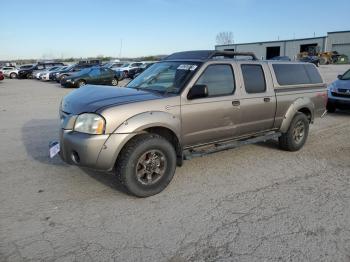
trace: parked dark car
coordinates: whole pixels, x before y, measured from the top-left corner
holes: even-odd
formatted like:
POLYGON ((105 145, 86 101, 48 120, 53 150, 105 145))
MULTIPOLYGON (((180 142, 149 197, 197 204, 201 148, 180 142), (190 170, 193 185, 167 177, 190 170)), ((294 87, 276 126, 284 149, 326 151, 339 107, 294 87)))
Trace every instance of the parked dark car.
POLYGON ((118 76, 115 71, 107 68, 99 67, 91 67, 93 68, 88 68, 62 79, 61 82, 62 87, 79 87, 83 86, 87 84, 98 85, 108 85, 117 86, 118 84, 118 76))
POLYGON ((55 66, 64 66, 64 64, 60 62, 51 62, 49 63, 45 62, 43 63, 39 63, 35 64, 31 67, 27 68, 20 68, 20 70, 18 72, 18 78, 23 79, 28 78, 32 78, 32 76, 33 72, 39 70, 43 70, 51 68, 55 66))
POLYGON ((317 56, 305 56, 307 57, 303 57, 298 60, 301 62, 306 62, 315 64, 318 68, 320 60, 317 56))
POLYGON ((291 61, 290 57, 286 56, 276 56, 272 58, 269 60, 280 61, 291 61))
POLYGON ((60 83, 62 79, 63 79, 72 75, 85 69, 93 67, 96 67, 97 65, 93 63, 80 63, 82 62, 75 64, 60 72, 58 73, 60 74, 56 74, 55 78, 56 82, 60 83))
POLYGON ((155 62, 151 63, 148 63, 144 64, 137 68, 133 68, 129 70, 128 75, 129 78, 133 79, 148 68, 154 64, 155 62))
POLYGON ((4 76, 2 72, 0 70, 0 80, 4 80, 4 76))
POLYGON ((62 67, 61 67, 50 72, 49 75, 49 80, 57 80, 55 79, 56 75, 57 74, 58 74, 63 71, 69 68, 71 66, 64 66, 62 67))
POLYGON ((328 99, 327 108, 328 112, 332 113, 336 111, 337 108, 342 109, 350 109, 350 69, 349 69, 342 75, 338 75, 338 79, 328 86, 328 99))

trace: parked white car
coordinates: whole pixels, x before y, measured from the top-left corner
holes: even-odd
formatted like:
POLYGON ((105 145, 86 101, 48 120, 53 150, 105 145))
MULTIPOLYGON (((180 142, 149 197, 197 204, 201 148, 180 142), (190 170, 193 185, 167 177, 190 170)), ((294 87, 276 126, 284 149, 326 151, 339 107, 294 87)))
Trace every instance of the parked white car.
POLYGON ((4 76, 8 77, 12 79, 17 78, 18 74, 18 69, 16 67, 12 66, 5 66, 0 69, 0 71, 2 71, 4 75, 4 76))
POLYGON ((50 73, 54 71, 62 68, 66 66, 55 66, 57 67, 53 67, 47 70, 42 71, 38 73, 37 73, 36 77, 38 75, 37 79, 43 80, 45 81, 49 81, 50 79, 49 77, 50 73))
POLYGON ((131 69, 138 68, 144 64, 146 62, 133 62, 129 63, 126 63, 120 67, 115 70, 118 71, 125 73, 124 74, 124 78, 128 77, 129 70, 131 69))

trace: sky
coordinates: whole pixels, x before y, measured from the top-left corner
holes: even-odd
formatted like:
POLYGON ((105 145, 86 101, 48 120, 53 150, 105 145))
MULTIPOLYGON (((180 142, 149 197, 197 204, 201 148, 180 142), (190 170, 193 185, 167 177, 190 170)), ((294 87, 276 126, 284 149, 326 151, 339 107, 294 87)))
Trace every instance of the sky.
POLYGON ((0 0, 0 60, 33 58, 38 59, 49 59, 56 58, 105 56, 120 57, 133 57, 166 54, 178 51, 201 49, 214 49, 216 42, 216 36, 219 32, 228 31, 233 33, 235 43, 239 43, 285 39, 301 38, 326 35, 330 31, 350 30, 350 21, 349 16, 350 0, 321 1, 317 0, 161 0, 60 0, 56 1, 42 0, 0 0))

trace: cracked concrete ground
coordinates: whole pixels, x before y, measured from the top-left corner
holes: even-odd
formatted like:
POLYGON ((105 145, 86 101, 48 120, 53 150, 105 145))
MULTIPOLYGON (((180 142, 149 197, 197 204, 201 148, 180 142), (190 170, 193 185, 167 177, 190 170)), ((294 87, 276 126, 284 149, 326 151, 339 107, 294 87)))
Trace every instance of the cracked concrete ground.
MULTIPOLYGON (((58 106, 62 96, 73 90, 60 88, 57 84, 28 80, 9 80, 0 81, 0 261, 241 261, 350 261, 350 112, 338 112, 319 120, 312 126, 307 144, 301 151, 293 153, 281 151, 274 142, 264 143, 244 147, 185 162, 183 168, 178 168, 174 180, 164 192, 151 198, 138 199, 125 194, 113 175, 97 173, 64 164, 58 158, 51 160, 47 156, 48 142, 57 137, 58 121, 58 106)), ((321 66, 321 71, 328 83, 350 66, 321 66)))

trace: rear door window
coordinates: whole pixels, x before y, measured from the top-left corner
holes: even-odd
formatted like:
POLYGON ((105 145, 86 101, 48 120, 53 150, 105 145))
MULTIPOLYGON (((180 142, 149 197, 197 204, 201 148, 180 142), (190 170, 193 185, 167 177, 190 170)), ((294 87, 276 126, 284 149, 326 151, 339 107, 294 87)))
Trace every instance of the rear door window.
POLYGON ((201 75, 196 84, 199 85, 206 85, 208 88, 208 97, 219 96, 229 95, 234 93, 235 89, 235 82, 232 67, 226 64, 217 64, 208 66, 202 75, 201 75))
POLYGON ((244 83, 246 92, 249 93, 264 93, 266 90, 266 84, 264 72, 261 65, 253 64, 242 64, 241 67, 244 83))

